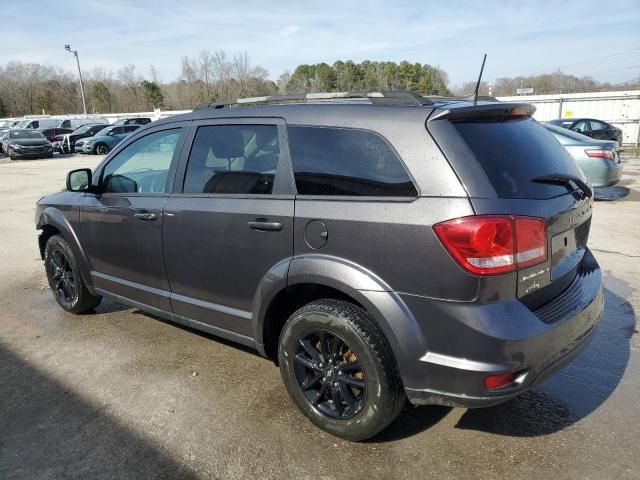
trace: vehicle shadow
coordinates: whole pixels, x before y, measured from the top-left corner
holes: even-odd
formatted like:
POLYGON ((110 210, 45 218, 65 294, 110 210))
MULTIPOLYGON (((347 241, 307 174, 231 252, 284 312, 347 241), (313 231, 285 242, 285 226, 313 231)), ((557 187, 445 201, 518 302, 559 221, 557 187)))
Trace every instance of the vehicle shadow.
POLYGON ((459 421, 455 428, 478 430, 502 435, 526 437, 546 435, 562 430, 587 416, 601 406, 616 389, 626 369, 630 354, 630 337, 637 333, 635 312, 631 304, 624 299, 632 292, 625 282, 609 276, 605 282, 605 310, 597 332, 591 343, 577 359, 554 376, 530 391, 508 402, 492 407, 468 410, 459 421))
POLYGON ((594 197, 595 201, 611 201, 620 200, 628 196, 631 190, 627 187, 621 186, 613 186, 611 187, 595 188, 594 197))
POLYGON ((0 401, 0 478, 181 478, 188 479, 197 477, 188 467, 179 463, 153 441, 138 434, 107 412, 108 406, 95 404, 82 398, 76 393, 25 361, 0 343, 0 376, 2 384, 0 401))
POLYGON ((452 407, 440 406, 435 405, 431 406, 413 406, 407 402, 405 407, 394 422, 384 430, 372 438, 365 441, 365 443, 383 443, 395 441, 410 437, 420 433, 434 426, 445 417, 452 409, 452 407))

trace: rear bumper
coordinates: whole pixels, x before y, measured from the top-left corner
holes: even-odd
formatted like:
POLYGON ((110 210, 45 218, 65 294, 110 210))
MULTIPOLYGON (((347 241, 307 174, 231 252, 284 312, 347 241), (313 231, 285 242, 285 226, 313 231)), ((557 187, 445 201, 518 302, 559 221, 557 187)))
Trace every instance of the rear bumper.
POLYGON ((607 187, 615 185, 620 181, 623 171, 623 164, 622 162, 614 164, 613 162, 608 161, 603 163, 603 165, 596 170, 592 169, 589 176, 589 179, 593 187, 607 187))
POLYGON ((488 304, 461 304, 457 302, 444 302, 421 298, 403 298, 422 326, 429 349, 416 363, 410 378, 403 378, 408 399, 415 404, 435 404, 466 407, 482 407, 498 404, 525 392, 571 362, 588 344, 595 332, 603 307, 602 278, 600 269, 592 255, 587 251, 582 268, 572 283, 557 298, 533 312, 518 300, 488 304), (489 390, 484 387, 484 378, 487 374, 517 372, 516 380, 504 387, 489 390))

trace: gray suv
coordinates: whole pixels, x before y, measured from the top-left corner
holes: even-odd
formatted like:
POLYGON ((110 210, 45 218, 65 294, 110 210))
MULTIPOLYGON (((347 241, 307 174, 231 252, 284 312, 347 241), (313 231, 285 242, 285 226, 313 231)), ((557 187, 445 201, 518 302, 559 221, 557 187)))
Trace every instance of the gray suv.
POLYGON ((392 422, 408 399, 411 403, 475 407, 498 404, 526 391, 574 358, 592 338, 603 307, 601 270, 587 246, 592 210, 592 191, 576 164, 547 130, 531 118, 533 106, 434 99, 399 93, 349 96, 322 100, 297 97, 263 100, 267 105, 207 104, 187 114, 159 120, 138 130, 115 148, 94 171, 83 169, 69 172, 66 191, 47 196, 38 201, 36 217, 40 247, 49 283, 57 302, 68 312, 81 313, 96 307, 104 296, 169 320, 253 347, 279 365, 285 386, 297 407, 317 426, 344 439, 361 440, 373 436, 392 422))

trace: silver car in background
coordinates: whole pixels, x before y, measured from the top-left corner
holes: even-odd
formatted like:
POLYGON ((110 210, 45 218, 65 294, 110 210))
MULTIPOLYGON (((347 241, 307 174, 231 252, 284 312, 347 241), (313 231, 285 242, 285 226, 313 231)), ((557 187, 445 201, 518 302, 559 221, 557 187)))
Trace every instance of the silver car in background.
POLYGON ((587 177, 593 187, 607 187, 617 184, 622 176, 623 164, 620 159, 620 148, 617 141, 609 140, 595 140, 586 136, 545 122, 544 125, 570 154, 587 177))

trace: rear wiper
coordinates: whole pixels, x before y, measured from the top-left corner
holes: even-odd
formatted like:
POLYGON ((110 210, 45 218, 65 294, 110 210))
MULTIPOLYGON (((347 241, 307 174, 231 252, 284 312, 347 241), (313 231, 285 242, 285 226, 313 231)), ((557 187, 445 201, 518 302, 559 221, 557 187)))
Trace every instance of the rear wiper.
POLYGON ((540 183, 557 184, 565 186, 570 186, 572 182, 577 185, 580 190, 589 198, 593 196, 593 192, 589 185, 577 176, 556 173, 552 174, 535 177, 532 181, 535 182, 540 183))

